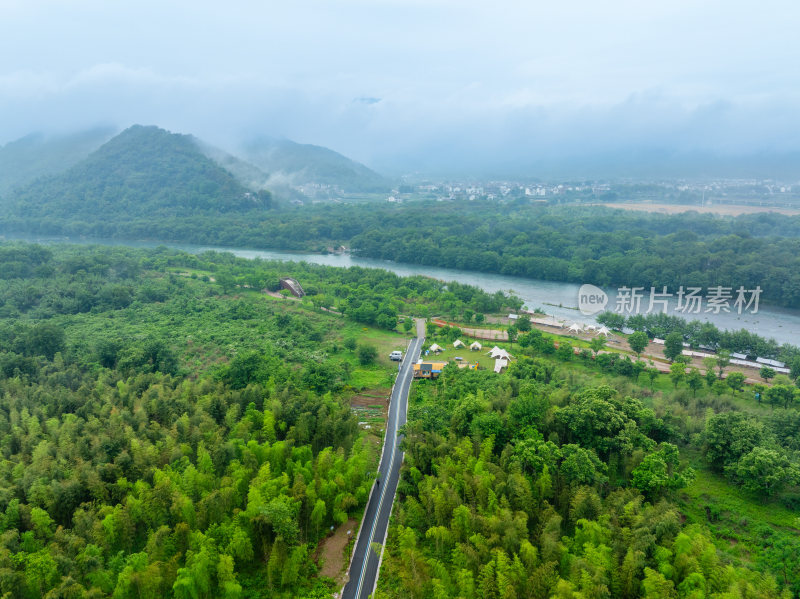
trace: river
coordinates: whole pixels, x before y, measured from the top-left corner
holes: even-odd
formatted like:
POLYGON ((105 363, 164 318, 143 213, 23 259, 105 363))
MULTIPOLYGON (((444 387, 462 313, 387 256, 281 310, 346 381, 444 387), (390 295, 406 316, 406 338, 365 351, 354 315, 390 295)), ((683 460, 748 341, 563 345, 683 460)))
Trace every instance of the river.
MULTIPOLYGON (((30 236, 6 236, 3 238, 43 243, 70 243, 116 245, 132 247, 155 247, 161 245, 193 253, 199 253, 210 250, 230 252, 237 256, 250 259, 260 258, 265 260, 300 261, 337 267, 347 267, 356 266, 388 270, 402 276, 423 275, 446 281, 454 281, 479 287, 490 293, 497 291, 510 292, 521 298, 529 309, 541 308, 548 313, 561 319, 589 324, 595 321, 592 317, 583 315, 577 309, 579 284, 534 280, 517 277, 468 271, 447 268, 413 265, 358 257, 347 254, 318 254, 219 247, 183 244, 170 244, 143 242, 128 242, 116 240, 85 240, 42 238, 30 236)), ((692 314, 684 316, 672 311, 675 304, 674 300, 669 303, 670 314, 711 322, 721 329, 736 330, 743 328, 767 338, 773 338, 780 343, 800 344, 800 311, 770 306, 760 305, 757 313, 737 314, 735 310, 729 312, 692 314)), ((615 305, 616 289, 606 289, 610 309, 615 305)), ((644 307, 647 303, 646 297, 642 302, 644 307)))

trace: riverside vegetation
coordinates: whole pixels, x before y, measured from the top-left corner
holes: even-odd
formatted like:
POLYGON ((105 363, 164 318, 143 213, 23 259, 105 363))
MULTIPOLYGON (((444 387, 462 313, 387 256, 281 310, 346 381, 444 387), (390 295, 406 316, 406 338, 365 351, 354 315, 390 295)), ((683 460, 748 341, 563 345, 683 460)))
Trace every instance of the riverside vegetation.
POLYGON ((252 201, 237 199, 231 204, 212 200, 200 207, 206 214, 184 209, 185 214, 154 219, 145 211, 126 206, 113 206, 114 220, 81 213, 80 219, 65 213, 61 196, 71 197, 72 183, 50 182, 47 195, 32 188, 25 196, 24 209, 11 204, 0 222, 0 231, 53 235, 88 235, 101 238, 146 239, 269 249, 324 250, 327 246, 345 244, 360 256, 403 262, 549 280, 612 286, 668 287, 674 294, 680 286, 763 288, 762 302, 789 307, 800 307, 800 218, 767 213, 734 217, 692 214, 663 215, 595 207, 567 206, 533 206, 523 199, 508 201, 500 211, 496 202, 480 201, 464 203, 416 201, 390 206, 370 204, 328 205, 266 210, 252 201))
POLYGON ((393 367, 374 364, 376 339, 404 346, 404 337, 395 331, 398 312, 437 310, 443 301, 474 309, 501 309, 505 297, 462 286, 445 290, 442 283, 423 278, 401 279, 387 272, 241 260, 227 254, 190 255, 170 250, 0 244, 0 593, 5 597, 329 597, 332 581, 319 578, 312 554, 330 527, 360 514, 372 485, 379 447, 361 431, 348 403, 354 386, 390 385, 393 367), (279 275, 299 277, 314 301, 300 302, 272 298, 259 290, 278 288, 279 275), (319 309, 323 306, 345 313, 345 317, 319 309))
MULTIPOLYGON (((0 592, 9 597, 328 597, 336 588, 319 574, 314 551, 330 527, 360 514, 372 485, 378 451, 348 406, 355 388, 390 384, 394 368, 373 363, 377 341, 402 345, 409 315, 482 314, 518 307, 518 299, 421 277, 402 278, 385 271, 239 259, 224 253, 187 254, 174 250, 1 244, 0 265, 0 592), (267 296, 283 275, 298 277, 308 294, 301 302, 267 296)), ((439 380, 414 384, 405 441, 406 456, 377 595, 385 597, 791 597, 800 594, 800 547, 797 540, 799 411, 769 406, 714 381, 695 386, 655 373, 624 357, 585 351, 576 357, 568 342, 534 331, 522 332, 510 348, 518 358, 504 374, 447 368, 439 380)), ((441 340, 458 332, 444 328, 441 340)))
MULTIPOLYGON (((346 245, 361 256, 547 280, 617 286, 667 287, 674 294, 680 286, 762 288, 764 303, 800 308, 800 217, 766 213, 728 217, 694 213, 663 215, 578 205, 532 205, 528 198, 511 196, 497 200, 451 201, 414 200, 392 205, 374 202, 293 207, 265 189, 248 187, 227 168, 208 157, 196 139, 151 127, 131 126, 69 169, 5 191, 0 198, 0 232, 17 234, 85 236, 134 240, 142 239, 240 247, 323 251, 330 246, 346 245)), ((351 172, 367 189, 380 184, 357 169, 351 172)), ((324 179, 329 170, 323 161, 317 174, 324 179)), ((280 163, 268 162, 264 168, 283 168, 280 163)), ((294 163, 292 156, 297 146, 284 157, 294 163)), ((254 150, 254 156, 273 154, 254 150)))

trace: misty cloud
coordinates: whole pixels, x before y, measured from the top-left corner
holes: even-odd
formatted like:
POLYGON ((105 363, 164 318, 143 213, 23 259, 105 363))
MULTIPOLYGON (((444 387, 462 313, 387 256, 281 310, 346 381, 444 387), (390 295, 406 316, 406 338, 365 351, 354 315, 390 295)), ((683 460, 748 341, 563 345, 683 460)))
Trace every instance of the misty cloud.
POLYGON ((660 7, 625 1, 611 6, 576 0, 543 8, 524 3, 357 1, 319 2, 307 0, 275 7, 247 1, 235 11, 209 2, 142 3, 122 7, 90 0, 67 2, 9 3, 0 12, 0 121, 0 144, 34 131, 66 131, 102 124, 155 124, 179 132, 189 133, 230 148, 244 139, 265 135, 328 146, 373 166, 398 173, 403 170, 528 168, 565 160, 603 160, 614 154, 686 155, 696 153, 737 156, 752 152, 795 152, 800 150, 800 117, 798 113, 800 45, 791 19, 774 19, 772 15, 795 13, 794 3, 767 0, 755 14, 746 3, 677 1, 660 7))

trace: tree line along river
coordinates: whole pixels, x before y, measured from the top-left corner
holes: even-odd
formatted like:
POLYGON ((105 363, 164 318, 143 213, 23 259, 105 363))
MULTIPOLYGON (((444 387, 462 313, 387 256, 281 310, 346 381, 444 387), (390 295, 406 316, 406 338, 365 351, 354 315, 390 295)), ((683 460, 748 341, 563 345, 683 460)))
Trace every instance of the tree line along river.
MULTIPOLYGON (((528 309, 540 308, 559 319, 589 324, 594 322, 594 318, 577 311, 579 284, 535 280, 503 275, 401 263, 359 257, 348 254, 317 254, 180 244, 141 242, 128 242, 116 240, 71 240, 33 237, 20 235, 5 238, 50 244, 56 242, 150 247, 165 246, 193 253, 199 253, 210 250, 228 252, 240 257, 251 259, 298 261, 337 267, 349 267, 354 266, 385 269, 402 276, 423 275, 446 281, 454 281, 479 287, 490 293, 501 291, 510 292, 522 299, 528 309)), ((668 302, 668 314, 692 320, 696 319, 712 323, 720 329, 737 330, 744 328, 765 338, 773 338, 779 343, 800 344, 800 311, 760 304, 757 313, 743 311, 740 315, 731 303, 730 312, 707 312, 705 303, 701 312, 686 314, 675 311, 677 299, 673 296, 668 302)), ((613 309, 616 304, 617 289, 604 289, 609 297, 608 309, 613 309)), ((643 313, 648 307, 649 289, 644 291, 641 304, 643 313)), ((671 294, 678 290, 668 289, 671 294)))

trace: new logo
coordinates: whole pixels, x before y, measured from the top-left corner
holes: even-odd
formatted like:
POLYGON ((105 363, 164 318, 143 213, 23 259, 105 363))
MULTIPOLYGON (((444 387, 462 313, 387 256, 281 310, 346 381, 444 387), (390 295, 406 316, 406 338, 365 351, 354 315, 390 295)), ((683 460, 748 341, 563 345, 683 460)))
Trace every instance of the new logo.
POLYGON ((608 296, 602 289, 590 284, 585 284, 580 287, 578 294, 578 307, 581 313, 587 316, 593 315, 603 311, 608 303, 608 296))

